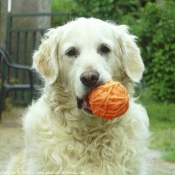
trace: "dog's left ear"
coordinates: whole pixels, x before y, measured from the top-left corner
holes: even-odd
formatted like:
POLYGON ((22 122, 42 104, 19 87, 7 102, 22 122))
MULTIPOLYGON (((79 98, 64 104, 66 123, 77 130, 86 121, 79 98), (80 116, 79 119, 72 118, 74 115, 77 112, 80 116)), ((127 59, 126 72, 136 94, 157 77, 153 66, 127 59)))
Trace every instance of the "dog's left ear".
POLYGON ((121 59, 122 65, 127 75, 135 82, 139 82, 142 77, 143 72, 144 70, 144 66, 140 53, 140 51, 135 41, 136 37, 133 35, 129 34, 128 30, 127 29, 128 27, 124 25, 119 25, 121 26, 116 26, 114 27, 115 33, 116 36, 118 57, 121 59))

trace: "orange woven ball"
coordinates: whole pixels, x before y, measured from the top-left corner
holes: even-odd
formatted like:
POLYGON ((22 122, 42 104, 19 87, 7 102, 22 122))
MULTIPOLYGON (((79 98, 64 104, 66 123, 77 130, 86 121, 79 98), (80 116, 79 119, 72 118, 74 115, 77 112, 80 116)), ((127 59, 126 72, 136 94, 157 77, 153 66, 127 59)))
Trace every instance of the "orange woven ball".
POLYGON ((126 89, 121 83, 117 82, 115 82, 111 80, 105 84, 98 87, 91 91, 89 95, 88 96, 91 107, 92 112, 98 116, 105 119, 113 119, 120 116, 126 112, 129 106, 129 95, 126 89))

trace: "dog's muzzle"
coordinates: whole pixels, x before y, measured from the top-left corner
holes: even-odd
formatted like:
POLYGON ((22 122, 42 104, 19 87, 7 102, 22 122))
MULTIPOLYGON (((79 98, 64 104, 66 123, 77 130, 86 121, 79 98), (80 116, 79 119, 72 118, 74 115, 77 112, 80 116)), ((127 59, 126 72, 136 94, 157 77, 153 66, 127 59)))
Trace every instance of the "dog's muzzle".
POLYGON ((88 95, 89 92, 96 87, 97 87, 99 80, 99 73, 95 70, 89 70, 91 71, 86 71, 81 74, 80 79, 80 80, 82 84, 85 88, 86 90, 87 88, 87 95, 86 93, 83 99, 81 99, 77 97, 77 107, 80 109, 84 109, 87 113, 92 114, 91 106, 89 102, 88 95))

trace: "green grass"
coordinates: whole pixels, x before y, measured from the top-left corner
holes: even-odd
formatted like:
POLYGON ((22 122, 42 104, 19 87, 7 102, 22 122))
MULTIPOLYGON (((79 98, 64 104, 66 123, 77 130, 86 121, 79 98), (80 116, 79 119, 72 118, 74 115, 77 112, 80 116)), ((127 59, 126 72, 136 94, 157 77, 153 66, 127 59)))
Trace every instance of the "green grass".
POLYGON ((149 90, 145 90, 141 96, 139 100, 145 107, 148 113, 148 115, 150 119, 150 130, 152 134, 151 139, 151 146, 150 144, 151 149, 162 151, 164 154, 163 159, 168 160, 166 161, 171 161, 175 162, 175 104, 160 103, 158 102, 153 101, 151 97, 151 92, 150 94, 149 90))

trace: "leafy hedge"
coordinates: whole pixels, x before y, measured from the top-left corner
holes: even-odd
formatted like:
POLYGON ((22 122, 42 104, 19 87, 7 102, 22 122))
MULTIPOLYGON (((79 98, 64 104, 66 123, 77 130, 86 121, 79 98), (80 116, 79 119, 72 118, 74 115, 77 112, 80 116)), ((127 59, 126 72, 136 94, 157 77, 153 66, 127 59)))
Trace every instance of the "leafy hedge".
POLYGON ((133 11, 137 11, 137 10, 140 5, 139 1, 137 0, 96 0, 74 0, 75 4, 75 5, 72 9, 72 14, 73 16, 77 16, 94 17, 99 18, 103 20, 112 20, 117 21, 121 19, 123 15, 125 15, 133 11))
POLYGON ((142 23, 144 27, 142 31, 142 35, 140 37, 141 41, 141 45, 143 49, 143 55, 147 68, 145 74, 146 80, 148 84, 152 90, 153 96, 156 100, 172 102, 175 102, 175 2, 165 2, 159 5, 155 4, 148 4, 144 10, 143 21, 142 23))
POLYGON ((144 78, 147 85, 152 91, 152 98, 157 101, 161 101, 171 103, 175 103, 175 2, 167 1, 163 1, 165 2, 159 4, 153 3, 149 3, 143 8, 139 19, 134 22, 133 16, 126 16, 124 20, 125 22, 130 24, 133 28, 134 33, 139 37, 139 42, 142 49, 142 56, 144 60, 145 66, 146 64, 146 69, 144 78))
MULTIPOLYGON (((66 12, 71 13, 72 9, 72 0, 51 0, 52 4, 51 3, 52 11, 53 12, 66 12)), ((61 26, 61 25, 65 24, 66 18, 65 16, 55 16, 51 18, 51 27, 61 26)))

